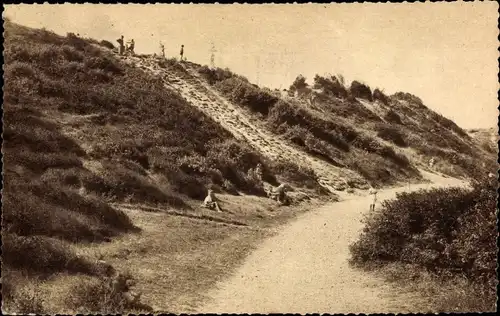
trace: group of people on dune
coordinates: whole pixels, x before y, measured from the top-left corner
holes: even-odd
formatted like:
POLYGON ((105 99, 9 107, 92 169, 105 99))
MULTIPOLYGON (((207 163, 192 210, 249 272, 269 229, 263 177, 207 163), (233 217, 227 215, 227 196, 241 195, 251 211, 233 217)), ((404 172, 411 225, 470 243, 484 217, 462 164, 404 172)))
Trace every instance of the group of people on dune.
MULTIPOLYGON (((122 34, 120 38, 116 40, 119 44, 119 46, 118 51, 119 55, 125 55, 127 54, 134 55, 135 43, 134 39, 130 39, 129 41, 125 42, 124 37, 122 34)), ((180 54, 180 61, 184 61, 184 45, 181 45, 180 54)), ((160 48, 162 56, 165 57, 165 48, 164 44, 160 43, 160 48)))

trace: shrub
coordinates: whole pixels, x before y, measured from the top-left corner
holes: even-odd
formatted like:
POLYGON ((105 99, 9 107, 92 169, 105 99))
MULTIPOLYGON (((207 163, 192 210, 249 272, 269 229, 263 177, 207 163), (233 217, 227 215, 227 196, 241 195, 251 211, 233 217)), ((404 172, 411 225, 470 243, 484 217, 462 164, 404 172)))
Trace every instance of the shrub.
POLYGON ((99 57, 91 57, 85 60, 85 66, 90 69, 99 69, 112 74, 117 75, 122 75, 124 71, 123 70, 122 66, 120 65, 115 61, 110 58, 101 56, 99 57))
POLYGON ((382 91, 377 88, 373 91, 373 98, 374 100, 378 100, 383 103, 383 104, 388 105, 390 101, 388 96, 383 93, 382 91))
POLYGON ((21 59, 19 59, 15 61, 4 66, 4 71, 6 76, 12 78, 20 78, 24 77, 33 78, 36 76, 35 71, 32 66, 28 63, 21 61, 21 59))
POLYGON ((188 197, 200 200, 203 200, 207 193, 206 189, 206 185, 200 182, 199 178, 193 175, 184 172, 179 170, 172 170, 166 173, 167 178, 171 184, 174 191, 188 196, 188 197))
POLYGON ((370 87, 364 84, 357 81, 353 81, 349 89, 350 95, 354 96, 352 97, 357 97, 369 100, 369 101, 373 101, 372 93, 370 87))
POLYGON ((265 91, 239 78, 233 78, 235 77, 219 81, 215 84, 216 88, 222 92, 226 96, 233 101, 243 106, 247 107, 252 111, 261 113, 267 116, 270 109, 278 100, 273 94, 265 91))
POLYGON ((454 122, 451 120, 435 112, 431 111, 430 110, 430 115, 433 120, 442 126, 443 126, 447 129, 453 131, 458 134, 458 135, 467 139, 470 139, 470 136, 461 128, 454 122))
POLYGON ((100 45, 109 49, 113 49, 115 48, 114 44, 106 40, 101 40, 99 43, 100 45))
POLYGON ((223 81, 227 79, 233 78, 237 78, 246 82, 249 82, 246 79, 233 73, 228 69, 215 68, 213 69, 205 65, 199 68, 198 71, 207 81, 208 83, 212 85, 220 81, 223 81))
POLYGON ((296 77, 296 78, 289 88, 288 91, 291 96, 295 95, 296 92, 299 96, 303 95, 308 88, 308 83, 307 85, 306 78, 302 75, 300 75, 296 77))
POLYGON ((348 96, 348 92, 342 83, 334 75, 329 78, 325 78, 317 75, 314 78, 314 82, 313 89, 322 89, 323 93, 328 95, 332 95, 338 98, 344 98, 348 96))
POLYGON ((6 162, 20 164, 34 172, 41 173, 51 168, 67 168, 82 167, 82 162, 76 155, 72 154, 67 154, 47 153, 35 152, 27 150, 23 150, 15 154, 15 163, 12 156, 5 158, 6 162))
POLYGON ((55 272, 65 272, 93 274, 95 270, 92 264, 86 260, 77 256, 65 245, 56 239, 49 238, 42 236, 20 236, 10 233, 2 235, 2 259, 3 263, 9 266, 24 270, 29 273, 42 274, 51 274, 55 272))
POLYGON ((409 103, 421 108, 426 108, 421 99, 418 97, 412 94, 403 92, 396 92, 391 96, 397 99, 402 100, 409 102, 409 103))
POLYGON ((47 183, 56 184, 72 188, 80 188, 81 184, 80 178, 82 173, 80 169, 76 168, 72 168, 62 169, 51 168, 44 172, 41 177, 41 181, 47 183))
POLYGON ((66 42, 70 45, 71 45, 81 51, 83 50, 89 45, 87 41, 83 39, 71 32, 68 32, 66 36, 66 42))
POLYGON ((377 136, 387 141, 389 141, 400 147, 408 147, 408 144, 405 139, 402 133, 396 128, 382 124, 380 124, 376 126, 377 132, 377 136))
POLYGON ((387 161, 378 156, 373 153, 366 152, 362 151, 356 151, 347 157, 346 162, 347 166, 351 169, 356 171, 371 183, 378 184, 389 184, 393 183, 395 179, 393 174, 391 173, 391 169, 387 161))
POLYGON ((209 150, 207 154, 207 159, 206 164, 211 169, 219 170, 223 177, 231 182, 235 187, 244 192, 254 194, 261 195, 265 193, 258 183, 247 177, 248 170, 255 168, 258 163, 262 164, 265 172, 269 170, 260 156, 248 147, 233 140, 228 140, 218 144, 213 143, 209 144, 209 150))
POLYGON ((400 116, 395 112, 392 109, 388 111, 384 117, 384 121, 385 120, 389 123, 403 124, 402 123, 400 116))
POLYGON ((75 242, 82 241, 101 241, 125 231, 132 231, 134 227, 127 216, 122 212, 113 208, 101 201, 91 198, 85 198, 54 183, 37 182, 28 184, 16 178, 10 178, 5 187, 3 204, 4 216, 4 226, 7 231, 23 236, 40 235, 64 239, 75 242), (22 197, 15 192, 23 192, 22 197))
POLYGON ((306 134, 305 143, 306 151, 312 155, 320 158, 336 166, 343 167, 344 165, 337 160, 342 156, 338 149, 337 149, 328 143, 320 139, 315 138, 311 133, 306 134))
MULTIPOLYGON (((31 314, 29 313, 43 314, 46 312, 44 308, 42 299, 39 291, 37 288, 38 282, 35 282, 22 285, 18 285, 7 293, 4 288, 6 284, 5 275, 3 272, 2 279, 2 311, 8 314, 31 314)), ((6 283, 10 284, 11 280, 6 283)))
POLYGON ((297 165, 295 163, 284 161, 273 164, 273 169, 287 180, 293 184, 304 184, 307 188, 320 190, 322 189, 319 185, 317 181, 317 176, 313 170, 309 168, 297 165))
POLYGON ((359 135, 352 143, 352 145, 369 153, 376 154, 382 157, 387 158, 400 165, 401 166, 406 167, 410 166, 409 161, 406 156, 397 153, 390 147, 382 144, 375 139, 364 135, 359 135))
POLYGON ((104 172, 102 177, 92 176, 83 179, 85 188, 94 193, 108 197, 114 200, 121 200, 128 198, 134 202, 144 202, 165 204, 180 207, 186 207, 186 204, 178 197, 167 190, 152 183, 146 177, 136 173, 117 161, 103 161, 104 172))
POLYGON ((72 46, 68 45, 63 45, 61 48, 61 49, 66 60, 71 61, 80 62, 84 60, 84 54, 81 52, 77 50, 72 46))
POLYGON ((383 202, 380 211, 368 215, 364 229, 359 239, 350 247, 353 263, 363 265, 376 262, 383 265, 392 262, 413 264, 443 277, 464 275, 471 280, 486 283, 495 280, 496 234, 495 222, 496 188, 496 181, 490 179, 479 182, 472 191, 460 188, 421 190, 417 192, 398 194, 396 199, 383 202))
POLYGON ((305 135, 310 133, 315 137, 324 141, 344 151, 349 151, 349 145, 347 141, 356 137, 356 131, 348 126, 330 121, 323 120, 312 115, 302 108, 298 107, 293 107, 288 103, 280 99, 273 107, 269 113, 268 118, 268 122, 275 131, 282 134, 287 134, 287 136, 299 145, 304 147, 305 135), (288 126, 292 126, 296 131, 287 131, 288 126))
POLYGON ((132 302, 124 295, 130 291, 130 287, 135 281, 130 272, 125 273, 119 273, 116 277, 110 278, 92 278, 88 277, 82 278, 79 284, 75 284, 70 291, 70 293, 66 298, 66 305, 72 307, 80 313, 93 313, 97 314, 102 313, 122 313, 126 311, 152 311, 151 307, 138 301, 132 302))

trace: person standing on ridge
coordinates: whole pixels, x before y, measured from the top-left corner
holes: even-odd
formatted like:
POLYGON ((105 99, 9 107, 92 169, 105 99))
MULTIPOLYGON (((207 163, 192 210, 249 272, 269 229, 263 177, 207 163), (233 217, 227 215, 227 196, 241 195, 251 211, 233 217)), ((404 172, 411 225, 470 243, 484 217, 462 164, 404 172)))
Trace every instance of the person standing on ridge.
POLYGON ((161 54, 162 58, 165 58, 165 48, 163 43, 160 43, 161 54))
POLYGON ((126 48, 128 54, 129 52, 132 56, 134 53, 134 51, 135 43, 133 39, 131 39, 131 40, 127 42, 127 46, 126 48))
POLYGON ((132 39, 130 44, 129 49, 132 54, 134 54, 135 44, 135 43, 134 39, 132 39))
POLYGON ((121 34, 121 38, 117 39, 117 41, 119 44, 119 55, 123 55, 125 49, 124 42, 124 36, 122 35, 121 34))
POLYGON ((181 45, 180 56, 180 61, 183 61, 184 47, 184 45, 181 45))

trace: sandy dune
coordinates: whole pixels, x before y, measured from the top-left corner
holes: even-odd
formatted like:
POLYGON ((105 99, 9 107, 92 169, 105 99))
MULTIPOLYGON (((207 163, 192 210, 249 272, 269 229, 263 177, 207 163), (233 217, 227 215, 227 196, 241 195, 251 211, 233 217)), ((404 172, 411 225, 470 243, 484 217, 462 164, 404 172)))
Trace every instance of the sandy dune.
MULTIPOLYGON (((357 237, 363 226, 361 222, 364 213, 368 211, 371 197, 345 194, 341 192, 348 187, 346 183, 347 179, 355 179, 360 183, 366 182, 357 174, 349 170, 339 168, 315 158, 288 144, 281 141, 258 122, 251 120, 243 110, 227 100, 201 78, 193 67, 187 63, 182 65, 186 72, 166 70, 158 66, 157 61, 148 58, 128 57, 124 60, 162 79, 165 84, 179 92, 181 96, 220 124, 238 139, 245 140, 258 151, 273 160, 289 160, 312 168, 319 176, 318 182, 332 192, 336 191, 345 199, 341 202, 331 204, 302 216, 284 228, 278 235, 263 242, 260 246, 230 278, 222 282, 208 294, 209 301, 197 311, 203 313, 377 313, 418 312, 418 296, 398 293, 379 277, 369 273, 355 270, 348 265, 349 252, 348 247, 357 237)), ((460 180, 439 177, 422 171, 437 186, 443 186, 463 184, 460 180)), ((394 197, 397 191, 410 190, 405 188, 383 190, 379 194, 379 201, 394 197)), ((430 187, 429 184, 411 185, 411 190, 430 187)))
MULTIPOLYGON (((370 196, 357 197, 352 196, 344 201, 326 206, 314 212, 306 213, 288 226, 276 236, 265 241, 228 280, 221 283, 208 296, 213 298, 197 311, 203 313, 378 313, 418 312, 418 298, 405 294, 398 293, 379 277, 351 268, 348 264, 349 253, 348 245, 355 240, 363 226, 360 221, 370 205, 370 196)), ((425 184, 411 187, 411 190, 436 186, 461 185, 461 181, 449 178, 439 178, 434 176, 434 184, 425 184)), ((394 197, 396 192, 408 190, 408 187, 380 191, 380 200, 394 197)))
POLYGON ((318 183, 332 192, 341 191, 349 187, 345 181, 354 180, 362 186, 367 189, 366 181, 359 175, 351 170, 339 168, 312 156, 282 141, 270 132, 256 120, 251 120, 243 110, 226 99, 200 77, 196 70, 187 63, 182 65, 188 73, 163 69, 159 66, 157 61, 153 59, 134 57, 129 56, 123 59, 126 63, 132 64, 162 79, 166 85, 178 91, 182 97, 213 119, 232 134, 237 139, 246 141, 255 149, 265 156, 275 161, 283 160, 290 161, 312 168, 319 177, 318 183))

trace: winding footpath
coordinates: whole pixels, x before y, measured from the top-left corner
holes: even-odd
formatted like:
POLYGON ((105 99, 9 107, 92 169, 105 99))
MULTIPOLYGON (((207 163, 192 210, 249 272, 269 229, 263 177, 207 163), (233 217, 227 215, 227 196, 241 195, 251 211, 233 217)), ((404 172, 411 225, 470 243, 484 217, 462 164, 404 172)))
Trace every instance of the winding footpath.
MULTIPOLYGON (((307 213, 288 225, 277 235, 263 242, 258 249, 249 256, 244 264, 228 279, 219 284, 212 292, 208 293, 209 300, 197 312, 204 313, 381 313, 416 312, 419 298, 398 292, 376 275, 351 268, 348 264, 349 254, 348 245, 356 240, 363 226, 362 219, 370 204, 370 195, 347 197, 344 201, 331 204, 313 212, 307 213)), ((466 185, 463 181, 427 174, 433 184, 411 185, 411 191, 423 188, 466 185)), ((396 192, 408 191, 408 187, 379 191, 379 201, 395 197, 396 192)))

